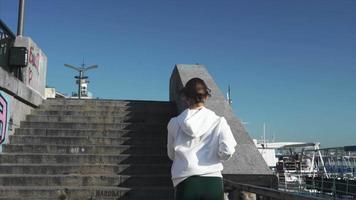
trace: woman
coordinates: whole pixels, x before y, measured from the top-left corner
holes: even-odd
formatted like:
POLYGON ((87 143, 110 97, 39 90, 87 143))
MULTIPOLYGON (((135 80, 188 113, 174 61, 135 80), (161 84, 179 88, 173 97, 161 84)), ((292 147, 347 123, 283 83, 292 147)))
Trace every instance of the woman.
POLYGON ((210 95, 210 90, 202 79, 194 78, 187 82, 181 93, 183 100, 187 103, 188 108, 182 112, 179 116, 172 118, 168 124, 167 151, 169 157, 173 162, 171 171, 173 184, 176 192, 175 197, 176 200, 223 200, 223 185, 221 172, 223 168, 222 162, 230 158, 235 151, 236 142, 229 126, 224 117, 219 117, 212 111, 204 107, 204 103, 210 95))

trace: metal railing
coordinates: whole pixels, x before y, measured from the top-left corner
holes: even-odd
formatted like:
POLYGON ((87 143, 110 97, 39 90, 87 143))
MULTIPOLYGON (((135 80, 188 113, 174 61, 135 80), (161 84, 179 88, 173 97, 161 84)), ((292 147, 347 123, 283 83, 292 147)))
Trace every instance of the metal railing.
POLYGON ((16 36, 15 35, 7 26, 0 18, 0 40, 7 38, 12 39, 10 40, 14 40, 16 36))
POLYGON ((291 191, 299 193, 303 193, 307 195, 322 197, 326 199, 332 199, 336 200, 341 199, 356 199, 356 180, 342 179, 333 178, 319 177, 306 177, 306 179, 301 182, 286 183, 280 182, 279 188, 282 190, 291 192, 291 191))
POLYGON ((326 198, 321 198, 313 196, 293 193, 291 192, 283 191, 271 188, 262 187, 248 184, 239 183, 229 180, 224 179, 225 191, 229 194, 228 197, 229 200, 321 200, 326 198))
POLYGON ((0 20, 0 67, 20 80, 23 81, 23 76, 21 67, 14 67, 10 66, 10 49, 12 48, 16 38, 15 34, 12 32, 2 20, 0 20))
POLYGON ((9 54, 10 48, 15 39, 15 36, 11 31, 6 25, 3 21, 0 20, 0 67, 2 67, 6 70, 8 70, 8 66, 9 54))

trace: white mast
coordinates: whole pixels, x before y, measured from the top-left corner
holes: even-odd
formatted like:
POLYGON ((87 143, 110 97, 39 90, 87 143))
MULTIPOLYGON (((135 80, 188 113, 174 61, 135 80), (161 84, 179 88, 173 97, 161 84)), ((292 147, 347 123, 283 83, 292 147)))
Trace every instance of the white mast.
POLYGON ((263 142, 265 146, 266 143, 266 124, 264 121, 263 126, 263 142))

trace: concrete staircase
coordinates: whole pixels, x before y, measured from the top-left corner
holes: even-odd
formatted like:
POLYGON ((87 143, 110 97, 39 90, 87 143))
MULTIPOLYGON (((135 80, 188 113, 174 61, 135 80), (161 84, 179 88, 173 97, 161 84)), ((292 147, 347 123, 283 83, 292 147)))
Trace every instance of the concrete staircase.
POLYGON ((166 154, 166 126, 170 118, 176 114, 175 106, 168 102, 145 101, 83 100, 54 99, 47 100, 26 119, 10 138, 10 143, 3 145, 3 151, 0 155, 0 199, 51 199, 62 200, 69 199, 74 200, 97 199, 109 200, 118 199, 147 199, 162 200, 173 199, 173 190, 170 178, 170 162, 166 154))

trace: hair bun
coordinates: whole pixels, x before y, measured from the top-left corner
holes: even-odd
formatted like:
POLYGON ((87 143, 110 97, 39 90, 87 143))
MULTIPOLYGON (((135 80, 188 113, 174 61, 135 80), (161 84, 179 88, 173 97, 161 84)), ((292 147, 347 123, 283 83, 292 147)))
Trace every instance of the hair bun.
POLYGON ((197 103, 204 102, 207 97, 211 96, 211 91, 203 80, 199 78, 192 78, 186 83, 185 87, 180 90, 181 94, 194 101, 194 103, 197 103))

